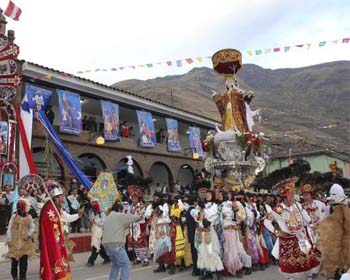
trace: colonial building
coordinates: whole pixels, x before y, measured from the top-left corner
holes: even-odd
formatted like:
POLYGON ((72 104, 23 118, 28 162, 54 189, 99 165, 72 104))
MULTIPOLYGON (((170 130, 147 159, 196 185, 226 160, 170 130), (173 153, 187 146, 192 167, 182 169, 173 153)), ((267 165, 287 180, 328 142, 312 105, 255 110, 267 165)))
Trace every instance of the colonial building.
MULTIPOLYGON (((214 128, 215 121, 177 107, 166 105, 154 100, 139 96, 130 92, 98 83, 90 80, 63 73, 59 71, 28 62, 23 62, 22 67, 23 74, 22 97, 24 96, 24 89, 27 84, 53 90, 50 104, 55 115, 53 122, 56 131, 59 131, 60 117, 57 94, 57 90, 65 90, 79 94, 80 98, 82 117, 95 119, 95 129, 89 131, 84 130, 78 135, 58 133, 66 147, 86 174, 92 177, 98 175, 99 170, 116 170, 126 164, 126 155, 132 155, 134 162, 134 172, 139 175, 153 178, 152 187, 158 182, 172 187, 175 181, 179 180, 181 184, 186 185, 192 183, 193 173, 203 168, 202 160, 193 158, 196 154, 190 147, 188 131, 190 126, 200 128, 202 138, 206 135, 207 131, 214 128), (143 148, 138 145, 139 131, 136 110, 151 112, 156 132, 162 128, 166 134, 167 128, 165 118, 170 118, 178 120, 178 132, 182 151, 178 153, 168 152, 166 138, 163 143, 159 143, 153 148, 143 148), (100 100, 110 101, 119 105, 119 118, 120 122, 126 121, 129 128, 133 127, 133 137, 121 137, 120 141, 106 142, 102 145, 98 145, 95 140, 103 133, 103 121, 100 100)), ((35 163, 41 175, 53 177, 68 181, 71 177, 70 172, 56 154, 50 160, 46 156, 48 151, 45 132, 38 122, 34 122, 31 146, 35 163)))

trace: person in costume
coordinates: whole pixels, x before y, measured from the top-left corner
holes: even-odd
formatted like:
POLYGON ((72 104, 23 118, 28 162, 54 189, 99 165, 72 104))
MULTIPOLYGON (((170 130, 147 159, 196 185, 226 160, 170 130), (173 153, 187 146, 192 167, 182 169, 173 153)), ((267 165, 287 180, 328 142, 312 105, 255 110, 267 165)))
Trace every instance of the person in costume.
POLYGON ((243 247, 240 240, 239 231, 241 230, 240 223, 246 218, 246 214, 243 207, 240 203, 236 201, 228 200, 227 192, 219 192, 219 198, 222 202, 220 208, 222 208, 220 218, 223 229, 224 236, 223 259, 225 270, 228 274, 233 275, 238 275, 240 278, 243 271, 243 265, 242 260, 240 254, 240 247, 243 247))
POLYGON ((246 215, 246 222, 247 226, 246 228, 244 242, 244 246, 246 251, 251 257, 252 262, 253 270, 257 270, 259 263, 259 255, 257 241, 257 223, 260 218, 260 214, 254 201, 254 197, 252 193, 246 193, 245 197, 246 199, 245 207, 246 215))
POLYGON ((182 229, 180 220, 182 211, 186 208, 185 207, 181 200, 180 196, 176 195, 173 199, 170 211, 170 216, 172 220, 173 224, 176 228, 175 248, 176 256, 176 264, 181 267, 180 268, 180 272, 181 271, 185 268, 185 259, 184 261, 185 254, 184 245, 185 247, 184 241, 185 243, 184 236, 183 229, 182 229))
POLYGON ((301 204, 295 201, 295 186, 296 178, 294 177, 281 181, 272 188, 276 189, 281 197, 283 198, 283 202, 279 203, 271 212, 271 213, 278 225, 278 229, 274 228, 273 230, 278 237, 275 247, 277 246, 277 251, 274 255, 279 261, 279 265, 280 273, 287 279, 292 279, 305 275, 307 280, 313 279, 313 274, 317 273, 319 268, 319 261, 318 261, 308 238, 305 226, 310 224, 311 220, 305 209, 303 209, 301 204))
POLYGON ((192 267, 192 276, 199 276, 200 274, 200 270, 198 269, 197 262, 198 258, 197 251, 195 244, 195 234, 196 232, 197 220, 193 217, 197 217, 196 213, 198 213, 200 209, 198 205, 198 197, 196 196, 191 196, 189 200, 189 208, 186 214, 186 223, 188 231, 188 240, 190 244, 191 248, 191 254, 193 266, 192 267))
POLYGON ((218 220, 218 209, 217 205, 214 201, 214 193, 207 189, 206 195, 205 202, 200 204, 201 208, 199 211, 192 211, 192 215, 194 215, 195 220, 197 220, 198 224, 196 232, 196 245, 198 257, 197 265, 201 272, 200 279, 205 279, 211 276, 209 275, 214 273, 217 279, 222 279, 222 273, 224 269, 222 261, 220 255, 220 245, 217 234, 215 230, 218 220))
POLYGON ((91 200, 91 205, 93 212, 92 212, 90 217, 90 221, 92 225, 91 234, 91 254, 86 265, 86 266, 91 267, 94 265, 95 260, 96 260, 98 255, 99 255, 104 259, 103 263, 105 264, 110 262, 110 259, 106 253, 104 248, 101 243, 103 230, 104 222, 106 216, 104 212, 102 210, 98 201, 99 200, 93 200, 92 202, 91 200))
POLYGON ((62 210, 61 206, 64 200, 64 194, 61 185, 57 182, 49 179, 45 184, 50 196, 50 200, 44 205, 41 211, 39 220, 40 228, 39 244, 40 248, 40 279, 45 280, 67 280, 71 279, 68 250, 65 243, 63 223, 64 221, 71 222, 78 219, 84 213, 84 208, 80 209, 78 214, 71 215, 62 210))
POLYGON ((321 270, 326 272, 327 276, 336 280, 340 279, 341 273, 349 270, 350 266, 350 208, 342 186, 338 184, 333 184, 330 189, 329 193, 330 193, 329 199, 331 203, 331 214, 317 224, 316 230, 319 236, 317 243, 317 247, 321 253, 321 270))
MULTIPOLYGON (((142 266, 148 266, 149 264, 148 236, 147 231, 147 226, 146 219, 144 218, 131 224, 129 228, 130 231, 127 239, 128 245, 128 250, 133 251, 136 257, 134 264, 139 264, 143 262, 142 266)), ((143 203, 143 194, 144 196, 143 188, 138 186, 128 186, 128 192, 131 197, 131 204, 129 208, 128 213, 137 215, 144 216, 146 209, 145 205, 143 203)))
MULTIPOLYGON (((152 216, 152 220, 154 228, 155 239, 154 254, 154 260, 159 264, 158 268, 154 270, 155 273, 162 272, 166 271, 166 264, 170 275, 175 273, 175 266, 176 256, 175 249, 176 227, 171 226, 169 202, 167 198, 164 195, 164 202, 160 199, 156 199, 146 210, 145 216, 148 218, 152 216)), ((159 198, 163 195, 154 193, 154 196, 159 198)))
POLYGON ((34 252, 34 245, 32 239, 34 231, 34 224, 32 218, 28 213, 27 206, 26 202, 20 198, 17 203, 17 210, 15 214, 13 214, 10 220, 7 232, 7 242, 9 249, 7 256, 11 259, 11 275, 14 280, 20 279, 21 280, 25 280, 27 271, 28 263, 28 258, 32 256, 34 252), (19 267, 19 279, 18 276, 18 265, 19 267))

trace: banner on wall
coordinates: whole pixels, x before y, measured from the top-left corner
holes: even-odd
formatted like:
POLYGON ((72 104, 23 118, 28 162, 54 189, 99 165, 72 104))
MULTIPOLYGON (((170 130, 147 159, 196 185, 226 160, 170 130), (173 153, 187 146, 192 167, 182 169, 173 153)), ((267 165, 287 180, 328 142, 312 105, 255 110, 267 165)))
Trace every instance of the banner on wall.
POLYGON ((70 92, 61 90, 57 90, 59 104, 60 118, 60 132, 72 134, 80 134, 82 130, 82 125, 80 95, 75 93, 70 92))
POLYGON ((189 127, 190 134, 189 135, 190 147, 195 150, 193 150, 193 153, 198 153, 199 155, 199 157, 203 157, 203 151, 201 143, 200 130, 200 128, 196 127, 189 127))
POLYGON ((152 115, 150 112, 138 111, 137 112, 140 136, 139 143, 141 147, 154 147, 156 144, 156 138, 154 125, 152 115))
POLYGON ((22 107, 25 111, 29 112, 29 109, 33 109, 35 111, 44 111, 50 102, 53 91, 39 87, 26 83, 25 88, 25 94, 27 98, 27 100, 26 101, 22 103, 22 107))
POLYGON ((168 136, 168 151, 171 152, 181 152, 181 148, 179 139, 178 128, 178 121, 173 119, 167 118, 166 119, 167 128, 168 136))
POLYGON ((100 100, 103 117, 104 129, 104 136, 105 140, 110 141, 115 141, 119 139, 119 106, 116 104, 109 102, 100 100))
POLYGON ((7 154, 8 138, 8 122, 4 121, 0 121, 0 154, 3 155, 7 154))

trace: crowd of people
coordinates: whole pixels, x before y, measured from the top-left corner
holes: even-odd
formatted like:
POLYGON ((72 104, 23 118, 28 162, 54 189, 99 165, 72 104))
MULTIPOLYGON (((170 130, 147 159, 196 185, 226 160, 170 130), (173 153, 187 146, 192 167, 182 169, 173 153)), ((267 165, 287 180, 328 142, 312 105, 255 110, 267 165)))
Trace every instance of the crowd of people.
MULTIPOLYGON (((329 198, 320 195, 316 198, 314 185, 304 182, 300 187, 302 201, 295 201, 295 179, 291 178, 281 182, 274 187, 275 193, 235 192, 201 187, 188 193, 177 181, 176 194, 156 188, 152 201, 144 201, 144 188, 137 186, 129 186, 123 201, 116 203, 108 214, 104 213, 98 201, 89 201, 87 194, 74 180, 68 188, 63 188, 56 181, 45 184, 50 193, 38 189, 25 191, 21 190, 15 213, 11 217, 7 230, 8 255, 12 260, 11 272, 13 279, 17 279, 17 269, 19 265, 20 279, 25 279, 28 258, 37 250, 41 257, 41 274, 52 279, 70 274, 68 260, 72 259, 71 245, 67 236, 68 232, 79 232, 82 224, 91 232, 91 253, 86 265, 93 266, 99 254, 103 259, 103 263, 112 263, 110 278, 115 280, 120 270, 122 280, 128 279, 130 267, 129 258, 136 265, 148 266, 152 258, 158 265, 154 273, 166 272, 172 274, 185 269, 192 269, 192 275, 204 279, 211 277, 219 279, 226 275, 241 277, 265 269, 271 265, 278 265, 281 273, 286 279, 293 279, 301 274, 310 280, 317 274, 320 264, 320 252, 316 246, 316 240, 323 238, 316 230, 320 222, 336 211, 337 207, 344 206, 349 208, 347 199, 341 186, 335 183, 331 188, 329 198), (50 237, 62 243, 55 253, 63 260, 58 265, 57 271, 51 271, 53 259, 47 251, 51 249, 50 237), (32 243, 35 239, 40 240, 40 247, 37 241, 32 243)), ((331 271, 335 279, 339 279, 343 269, 348 268, 344 262, 344 266, 334 267, 331 271)), ((0 192, 0 205, 1 205, 6 196, 0 192)))

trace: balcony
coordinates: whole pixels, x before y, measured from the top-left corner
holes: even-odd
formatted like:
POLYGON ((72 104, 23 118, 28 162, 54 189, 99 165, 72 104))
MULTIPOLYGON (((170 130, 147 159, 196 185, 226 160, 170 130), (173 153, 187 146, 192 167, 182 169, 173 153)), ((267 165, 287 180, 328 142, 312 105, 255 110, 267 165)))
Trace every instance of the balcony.
MULTIPOLYGON (((191 159, 193 160, 192 154, 188 152, 189 147, 182 146, 182 150, 180 153, 168 152, 166 144, 158 144, 153 148, 143 148, 138 145, 138 138, 127 138, 121 137, 119 141, 115 141, 113 142, 107 141, 102 145, 96 145, 95 138, 101 134, 92 133, 92 134, 87 131, 82 131, 81 135, 73 135, 59 132, 59 126, 54 126, 54 127, 62 141, 66 144, 84 145, 88 146, 92 146, 97 147, 104 149, 115 149, 121 151, 131 152, 135 152, 145 154, 159 155, 177 158, 191 159)), ((32 137, 39 139, 45 139, 46 132, 41 128, 37 122, 33 122, 33 133, 32 137)))

